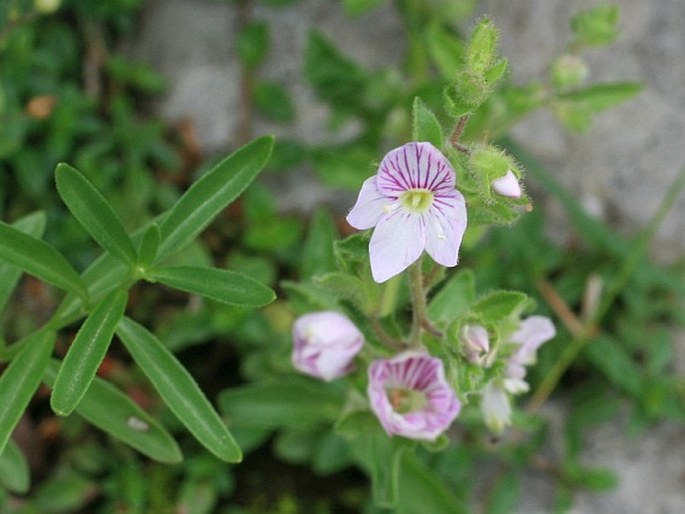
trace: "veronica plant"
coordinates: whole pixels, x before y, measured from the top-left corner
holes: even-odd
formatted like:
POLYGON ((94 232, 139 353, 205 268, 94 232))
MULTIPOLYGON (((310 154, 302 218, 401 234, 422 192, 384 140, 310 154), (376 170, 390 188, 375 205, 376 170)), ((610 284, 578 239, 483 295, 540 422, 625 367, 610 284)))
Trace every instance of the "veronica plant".
POLYGON ((14 446, 9 437, 41 381, 52 390, 50 404, 56 414, 64 417, 74 413, 153 459, 169 463, 182 461, 181 450, 167 430, 114 385, 95 375, 114 336, 118 337, 170 410, 195 438, 219 459, 229 462, 241 461, 242 453, 227 427, 186 369, 151 331, 125 314, 130 288, 140 280, 160 284, 231 305, 254 307, 269 304, 275 296, 273 291, 250 277, 230 270, 207 267, 170 265, 169 259, 183 250, 229 204, 248 186, 269 160, 273 144, 272 137, 261 137, 239 149, 197 180, 171 208, 129 235, 106 198, 77 170, 66 164, 58 165, 55 174, 57 190, 70 212, 105 252, 82 273, 78 273, 61 253, 41 239, 46 217, 39 212, 11 224, 0 222, 0 308, 4 306, 23 272, 67 293, 48 321, 36 331, 11 344, 1 338, 0 359, 7 364, 0 378, 0 452, 14 446), (62 361, 53 356, 56 339, 76 323, 81 324, 62 361))
MULTIPOLYGON (((462 264, 465 259, 462 241, 480 236, 487 225, 512 223, 531 206, 523 188, 524 169, 502 149, 487 141, 467 142, 461 140, 473 113, 490 98, 497 82, 505 73, 508 63, 497 54, 498 32, 490 20, 484 18, 475 27, 453 81, 444 91, 444 116, 437 117, 418 96, 414 101, 412 141, 390 150, 381 160, 376 173, 365 180, 346 221, 359 232, 335 243, 330 264, 321 263, 307 281, 284 283, 294 308, 302 314, 294 321, 292 361, 296 370, 328 383, 324 393, 315 394, 293 377, 287 395, 282 385, 270 384, 222 393, 221 404, 237 427, 241 410, 269 398, 282 409, 298 395, 322 402, 320 412, 306 412, 298 419, 274 419, 275 425, 310 426, 312 419, 335 424, 337 434, 347 440, 356 463, 370 472, 377 504, 388 506, 403 503, 401 477, 417 464, 406 450, 421 444, 437 450, 449 445, 451 427, 457 427, 462 411, 481 416, 482 431, 500 434, 512 423, 512 396, 526 392, 525 367, 534 363, 537 347, 554 336, 554 325, 546 317, 525 315, 535 307, 532 299, 516 291, 492 291, 477 295, 473 272, 462 264)), ((439 488, 438 481, 424 478, 423 482, 439 488)), ((411 482, 422 482, 420 476, 412 476, 411 482)), ((445 494, 434 490, 425 494, 445 494)))

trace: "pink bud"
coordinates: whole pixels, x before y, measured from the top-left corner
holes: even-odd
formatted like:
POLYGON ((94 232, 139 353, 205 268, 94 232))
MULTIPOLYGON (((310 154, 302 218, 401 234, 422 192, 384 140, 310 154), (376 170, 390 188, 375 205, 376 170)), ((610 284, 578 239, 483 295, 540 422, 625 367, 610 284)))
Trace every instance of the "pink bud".
POLYGON ((466 325, 462 327, 461 338, 463 342, 462 350, 467 360, 474 364, 482 365, 489 351, 489 336, 486 328, 481 325, 466 325))
POLYGON ((510 169, 505 175, 492 181, 492 187, 495 192, 503 196, 514 198, 520 198, 522 194, 522 190, 517 178, 513 172, 510 169))
POLYGON ((295 368, 304 373, 326 381, 330 381, 350 373, 353 369, 353 359, 363 346, 364 340, 363 335, 347 317, 334 311, 322 311, 303 315, 296 320, 293 327, 293 348, 292 361, 295 368))

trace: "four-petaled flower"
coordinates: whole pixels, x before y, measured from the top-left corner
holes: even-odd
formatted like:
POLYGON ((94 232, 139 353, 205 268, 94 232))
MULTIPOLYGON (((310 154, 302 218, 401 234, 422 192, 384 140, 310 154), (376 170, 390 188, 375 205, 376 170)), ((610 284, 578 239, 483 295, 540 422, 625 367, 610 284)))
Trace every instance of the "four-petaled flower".
POLYGON ((466 206, 462 194, 455 189, 456 175, 449 161, 432 144, 425 142, 412 142, 390 151, 383 159, 376 174, 364 182, 355 205, 347 217, 347 221, 354 227, 361 230, 375 227, 369 246, 372 275, 375 281, 381 283, 400 273, 419 258, 424 250, 439 264, 450 267, 457 265, 459 247, 467 224, 466 206))
POLYGON ((354 324, 346 316, 334 311, 321 311, 307 314, 300 317, 295 321, 293 328, 293 346, 292 361, 295 368, 304 373, 328 381, 346 375, 353 370, 353 358, 362 348, 364 341, 364 337, 354 324))
POLYGON ((372 408, 388 436, 395 434, 413 439, 434 440, 449 427, 460 411, 461 404, 454 391, 446 381, 442 361, 423 353, 407 352, 390 359, 380 359, 373 361, 368 370, 369 376, 368 394, 372 408))

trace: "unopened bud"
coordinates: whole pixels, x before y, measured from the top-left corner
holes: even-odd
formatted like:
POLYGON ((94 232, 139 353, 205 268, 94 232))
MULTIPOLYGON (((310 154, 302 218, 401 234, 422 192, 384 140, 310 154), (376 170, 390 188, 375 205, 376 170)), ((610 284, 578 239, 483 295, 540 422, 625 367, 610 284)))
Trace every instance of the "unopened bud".
POLYGON ((463 343, 462 350, 464 355, 468 361, 474 364, 483 365, 490 348, 489 345, 489 336, 486 328, 481 325, 465 325, 461 331, 461 338, 463 343))
POLYGON ((509 169, 506 174, 492 181, 492 187, 495 192, 503 196, 511 198, 521 198, 522 192, 517 176, 509 169))
POLYGON ((554 61, 551 68, 553 82, 555 87, 562 90, 574 88, 583 84, 588 77, 589 73, 588 66, 582 58, 576 55, 570 54, 563 54, 554 61))

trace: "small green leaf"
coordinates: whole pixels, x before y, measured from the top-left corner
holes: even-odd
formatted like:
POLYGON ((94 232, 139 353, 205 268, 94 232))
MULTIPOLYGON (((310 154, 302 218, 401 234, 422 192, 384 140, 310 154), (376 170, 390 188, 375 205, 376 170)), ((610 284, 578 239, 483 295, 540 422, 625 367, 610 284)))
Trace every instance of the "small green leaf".
MULTIPOLYGON (((167 463, 177 463, 182 461, 182 454, 175 440, 161 425, 130 398, 108 382, 96 376, 76 408, 75 412, 92 424, 147 456, 160 462, 167 463)), ((53 387, 60 364, 56 361, 52 361, 48 367, 43 377, 48 386, 53 387)))
POLYGON ((128 297, 127 291, 115 290, 103 299, 86 319, 77 334, 63 361, 56 379, 51 398, 51 406, 54 412, 65 417, 72 412, 88 389, 105 355, 114 333, 117 324, 123 315, 128 297))
POLYGON ((455 72, 463 63, 464 48, 463 44, 457 34, 447 28, 441 23, 431 23, 427 28, 425 32, 426 44, 429 55, 445 79, 452 80, 455 72))
POLYGON ((439 122, 433 113, 422 101, 419 97, 415 97, 413 105, 413 141, 423 141, 431 143, 439 149, 441 149, 444 143, 443 133, 439 122))
POLYGON ((295 107, 287 90, 284 86, 276 82, 268 81, 260 81, 253 87, 253 100, 255 106, 263 116, 270 120, 277 122, 284 123, 292 121, 295 116, 295 107))
POLYGON ((497 58, 497 49, 499 37, 499 31, 493 22, 488 18, 483 18, 476 26, 473 31, 466 50, 465 61, 468 68, 471 72, 479 75, 485 73, 493 64, 497 58))
POLYGON ((226 158, 192 185, 179 200, 160 224, 161 242, 157 258, 158 261, 181 249, 198 235, 214 218, 217 214, 241 194, 268 162, 273 146, 273 136, 264 136, 247 144, 226 158))
POLYGON ((156 258, 159 247, 161 235, 159 227, 156 223, 152 223, 147 229, 144 234, 139 248, 137 265, 141 267, 146 268, 152 264, 156 258))
POLYGON ((563 102, 570 102, 576 105, 581 105, 591 113, 595 113, 618 105, 632 98, 643 90, 644 86, 640 83, 630 82, 615 83, 596 84, 583 89, 561 94, 556 97, 563 102))
POLYGON ((135 361, 151 382, 168 407, 200 443, 220 459, 229 462, 238 462, 242 460, 242 453, 226 426, 191 376, 174 355, 170 353, 154 335, 132 320, 125 317, 119 322, 117 333, 135 361))
POLYGON ((292 376, 286 381, 266 381, 236 388, 227 389, 220 393, 218 400, 221 411, 227 415, 231 427, 241 428, 273 430, 286 427, 300 429, 322 424, 330 424, 337 418, 343 405, 344 397, 335 389, 324 384, 315 383, 303 377, 292 376))
POLYGON ((571 28, 577 44, 592 46, 603 46, 612 43, 618 35, 618 31, 617 27, 620 11, 617 5, 604 4, 580 12, 573 17, 571 21, 571 28))
POLYGON ((30 486, 30 474, 28 464, 24 455, 21 450, 14 441, 10 439, 0 457, 0 483, 9 490, 15 493, 22 494, 26 493, 30 486))
POLYGON ((506 473, 496 483, 493 489, 488 505, 487 514, 507 514, 515 511, 518 505, 521 495, 521 488, 520 477, 515 473, 506 473))
POLYGON ((447 485, 435 472, 425 464, 412 452, 402 452, 400 465, 397 509, 396 514, 413 514, 419 512, 424 512, 434 514, 467 514, 472 511, 459 500, 453 492, 452 487, 447 485))
MULTIPOLYGON (((8 263, 0 262, 0 312, 2 312, 17 284, 21 276, 22 271, 17 267, 8 263)), ((35 238, 41 238, 45 228, 46 218, 44 212, 37 212, 26 216, 18 220, 12 224, 14 228, 35 238)))
POLYGON ((42 240, 32 237, 9 225, 0 221, 0 258, 16 266, 25 272, 55 286, 75 293, 82 298, 87 297, 86 289, 78 274, 62 254, 42 240))
POLYGON ((502 320, 506 318, 520 316, 530 305, 531 301, 527 295, 518 291, 514 291, 498 290, 484 295, 478 298, 471 306, 471 310, 481 316, 483 320, 494 322, 502 320))
POLYGON ((16 357, 11 362, 0 377, 0 454, 4 449, 11 433, 28 405, 31 398, 38 387, 42 375, 49 362, 56 334, 48 331, 40 331, 33 334, 16 357))
POLYGON ((215 268, 207 268, 187 266, 177 266, 173 267, 162 267, 149 270, 146 275, 151 279, 171 287, 206 297, 229 305, 250 306, 254 307, 266 305, 275 299, 275 294, 271 289, 257 281, 243 274, 228 270, 215 268))
POLYGON ((238 35, 236 46, 238 56, 243 65, 249 68, 255 68, 263 62, 268 52, 269 40, 269 29, 267 24, 263 22, 252 22, 243 27, 238 35))
MULTIPOLYGON (((399 507, 398 492, 401 456, 410 445, 404 440, 390 437, 378 428, 375 432, 367 433, 362 433, 350 441, 354 456, 366 470, 370 476, 372 485, 373 504, 383 508, 399 507)), ((420 509, 413 512, 424 512, 420 509)))
POLYGON ((460 316, 468 311, 469 307, 475 296, 475 280, 473 272, 467 269, 455 273, 431 300, 428 307, 429 318, 435 323, 448 325, 460 316))
POLYGON ((346 13, 350 16, 359 16, 367 13, 379 7, 385 0, 344 0, 344 8, 346 13))
POLYGON ((79 222, 100 245, 117 258, 129 265, 134 263, 137 257, 135 249, 122 224, 114 210, 101 193, 79 172, 67 164, 61 162, 57 167, 55 173, 56 185, 60 195, 70 211, 79 222))
POLYGON ((334 220, 329 211, 323 208, 317 210, 312 217, 311 220, 308 233, 303 246, 301 264, 301 274, 303 278, 308 278, 316 275, 334 271, 336 270, 335 257, 333 250, 333 245, 337 236, 337 232, 334 220))

